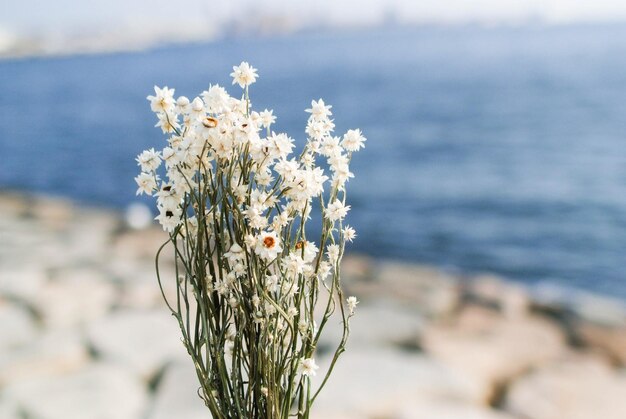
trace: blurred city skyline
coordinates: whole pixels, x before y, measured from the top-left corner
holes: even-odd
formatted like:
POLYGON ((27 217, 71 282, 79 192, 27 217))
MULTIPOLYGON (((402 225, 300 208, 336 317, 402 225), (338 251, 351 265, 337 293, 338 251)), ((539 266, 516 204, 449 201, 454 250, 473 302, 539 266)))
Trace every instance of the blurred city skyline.
POLYGON ((279 0, 236 0, 214 4, 206 0, 181 0, 176 3, 164 0, 110 0, 106 2, 77 2, 73 0, 25 0, 18 2, 7 2, 0 17, 0 56, 46 55, 140 49, 164 43, 202 41, 242 34, 264 34, 287 33, 323 27, 342 29, 388 25, 455 25, 474 24, 487 26, 540 24, 545 25, 616 23, 626 22, 626 2, 607 0, 592 2, 581 0, 537 0, 507 1, 492 0, 433 2, 422 0, 321 0, 314 2, 279 0))

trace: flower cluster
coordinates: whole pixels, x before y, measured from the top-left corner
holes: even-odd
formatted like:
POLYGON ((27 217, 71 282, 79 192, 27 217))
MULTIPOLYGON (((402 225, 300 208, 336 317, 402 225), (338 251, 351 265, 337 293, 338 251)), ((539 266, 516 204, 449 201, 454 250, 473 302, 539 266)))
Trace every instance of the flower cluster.
POLYGON ((204 401, 215 417, 288 417, 296 401, 299 414, 307 414, 325 379, 317 391, 312 391, 310 378, 316 374, 315 349, 324 325, 337 309, 341 314, 344 331, 327 373, 331 371, 347 340, 350 320, 357 303, 356 297, 344 298, 340 285, 340 262, 346 243, 356 238, 356 231, 343 222, 351 208, 346 202, 346 183, 354 176, 349 167, 352 153, 362 148, 366 140, 359 129, 349 130, 342 136, 335 136, 331 108, 322 99, 311 102, 306 130, 307 140, 300 154, 294 155, 294 140, 286 134, 272 131, 276 118, 271 110, 253 111, 249 95, 249 86, 257 81, 257 70, 245 62, 233 68, 232 81, 244 90, 241 98, 232 97, 220 85, 213 85, 192 100, 184 96, 175 97, 175 89, 155 87, 155 94, 147 97, 157 117, 157 126, 168 136, 167 143, 161 150, 147 149, 136 158, 142 172, 135 178, 138 186, 137 193, 156 196, 159 222, 170 237, 167 243, 173 245, 178 275, 176 301, 165 300, 180 325, 184 341, 196 367, 204 401), (323 226, 314 240, 307 239, 307 222, 318 207, 323 226), (321 311, 314 308, 322 298, 321 311))

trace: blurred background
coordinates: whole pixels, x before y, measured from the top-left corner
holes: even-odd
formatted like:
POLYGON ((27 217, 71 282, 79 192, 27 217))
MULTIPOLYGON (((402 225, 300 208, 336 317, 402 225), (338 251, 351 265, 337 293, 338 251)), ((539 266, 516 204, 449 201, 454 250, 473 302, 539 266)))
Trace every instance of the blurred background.
POLYGON ((347 287, 364 300, 363 316, 380 325, 373 333, 355 330, 357 352, 336 381, 338 396, 322 400, 322 417, 553 418, 588 418, 602 404, 605 418, 626 418, 626 407, 615 404, 614 396, 626 390, 622 367, 626 354, 624 257, 626 241, 626 3, 615 0, 450 1, 437 3, 419 0, 263 1, 149 0, 121 1, 25 0, 1 4, 0 23, 0 234, 0 418, 196 418, 202 414, 177 410, 195 403, 179 402, 176 383, 188 373, 166 347, 158 357, 110 343, 130 338, 136 347, 158 346, 164 333, 150 334, 163 320, 150 259, 163 238, 155 229, 132 230, 128 224, 153 203, 135 196, 136 154, 165 141, 146 100, 154 85, 176 87, 176 95, 194 96, 215 82, 238 94, 228 75, 243 59, 259 69, 259 80, 250 89, 255 109, 274 108, 277 131, 287 132, 302 147, 309 102, 320 97, 333 106, 337 134, 359 127, 368 139, 367 147, 352 160, 355 177, 349 184, 350 223, 359 233, 346 262, 347 287), (97 412, 96 406, 136 393, 135 410, 97 412), (380 366, 368 385, 348 393, 356 371, 374 363, 380 366), (32 405, 30 396, 61 382, 78 392, 60 390, 48 404, 32 405), (110 386, 89 394, 84 383, 110 382, 110 386), (136 389, 106 393, 130 382, 138 382, 136 389), (394 382, 406 392, 384 392, 394 382), (128 366, 139 369, 127 381, 128 366), (532 390, 542 386, 549 395, 532 390))

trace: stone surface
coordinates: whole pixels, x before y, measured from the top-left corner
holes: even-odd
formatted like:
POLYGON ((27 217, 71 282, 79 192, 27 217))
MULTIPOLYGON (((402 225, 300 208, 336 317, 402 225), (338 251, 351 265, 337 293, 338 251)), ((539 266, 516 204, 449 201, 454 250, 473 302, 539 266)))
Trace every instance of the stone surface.
POLYGON ((434 318, 446 316, 452 313, 459 304, 460 295, 458 281, 454 278, 438 270, 432 268, 393 262, 382 262, 377 264, 373 270, 371 280, 354 281, 347 284, 350 293, 358 295, 364 300, 369 299, 376 300, 389 299, 395 302, 407 304, 420 311, 423 315, 434 318))
POLYGON ((470 306, 463 311, 455 322, 449 326, 432 327, 424 332, 423 345, 426 351, 440 361, 479 383, 482 388, 482 399, 486 404, 496 395, 497 387, 521 374, 531 368, 539 366, 562 355, 566 348, 564 335, 556 325, 537 317, 530 317, 518 319, 506 319, 487 309, 470 306))
POLYGON ((38 331, 35 323, 31 315, 24 308, 0 299, 0 351, 5 351, 26 344, 35 338, 38 331))
POLYGON ((418 399, 412 401, 395 413, 391 418, 396 419, 422 419, 426 418, 441 419, 515 419, 515 417, 509 414, 484 407, 457 402, 453 400, 432 398, 418 399))
MULTIPOLYGON (((416 310, 405 307, 399 307, 388 302, 372 303, 366 306, 362 305, 357 306, 356 314, 350 321, 350 333, 349 344, 351 348, 361 346, 369 347, 376 346, 403 346, 418 341, 425 324, 423 317, 416 310)), ((334 349, 341 339, 343 331, 341 320, 337 317, 330 319, 324 329, 320 343, 334 349)))
POLYGON ((19 413, 16 406, 12 402, 8 402, 0 399, 0 418, 5 419, 24 419, 19 413))
POLYGON ((626 365, 626 327, 609 327, 586 323, 582 323, 576 326, 577 337, 588 347, 596 349, 607 356, 615 363, 622 366, 626 365))
POLYGON ((62 374, 78 370, 85 367, 89 360, 88 350, 79 334, 71 331, 48 331, 28 344, 17 347, 10 351, 0 351, 0 387, 7 384, 43 376, 50 376, 62 374))
POLYGON ((531 303, 529 295, 521 285, 506 281, 499 277, 491 275, 481 275, 469 280, 465 287, 465 291, 468 297, 481 304, 496 307, 504 314, 509 317, 521 317, 528 313, 531 303))
MULTIPOLYGON (((545 286, 528 290, 498 277, 486 275, 467 281, 432 268, 347 255, 342 266, 345 296, 356 295, 361 301, 351 322, 351 340, 314 408, 312 417, 323 419, 557 419, 615 419, 624 417, 625 376, 616 366, 626 366, 626 311, 620 302, 545 286)), ((191 362, 180 340, 180 329, 167 310, 155 280, 154 253, 167 237, 158 227, 130 231, 116 212, 78 207, 67 201, 0 192, 0 236, 11 238, 0 242, 0 419, 190 419, 210 416, 196 392, 198 384, 191 362)), ((313 386, 320 384, 342 330, 337 316, 330 319, 315 356, 320 367, 313 386)), ((167 296, 175 296, 172 252, 165 251, 160 265, 167 296)))
POLYGON ((98 355, 106 360, 119 363, 136 372, 144 378, 149 378, 168 362, 177 359, 187 359, 188 355, 181 341, 181 333, 174 318, 164 309, 146 311, 140 310, 119 310, 105 318, 94 322, 89 325, 87 331, 89 341, 98 355))
POLYGON ((147 407, 147 394, 142 382, 127 371, 113 365, 101 364, 96 364, 71 374, 55 377, 46 377, 27 381, 12 385, 6 388, 4 393, 6 397, 14 400, 28 418, 37 419, 137 419, 143 416, 147 407))
POLYGON ((39 310, 45 323, 51 327, 66 327, 90 322, 105 315, 115 301, 116 293, 115 286, 100 274, 89 269, 80 269, 64 270, 57 272, 56 277, 42 286, 35 298, 35 303, 39 310))
POLYGON ((148 415, 148 419, 169 419, 173 418, 196 419, 205 419, 209 416, 208 409, 194 390, 199 388, 198 379, 190 358, 189 360, 176 362, 168 366, 158 386, 156 397, 148 415))
MULTIPOLYGON (((383 417, 390 412, 398 412, 418 396, 423 395, 472 402, 480 396, 480 389, 442 364, 422 355, 409 354, 388 349, 363 349, 363 347, 354 347, 340 358, 336 365, 333 373, 326 386, 317 399, 315 409, 317 417, 325 417, 332 414, 348 417, 383 417)), ((319 361, 320 368, 314 382, 320 384, 331 360, 327 357, 319 361)))
POLYGON ((0 264, 0 295, 19 299, 28 302, 32 302, 36 294, 47 280, 47 276, 45 270, 36 265, 30 266, 26 263, 18 267, 7 266, 9 262, 0 264))
POLYGON ((626 376, 611 369, 607 364, 589 357, 583 358, 578 357, 556 363, 533 372, 514 383, 510 389, 506 398, 505 408, 522 418, 539 419, 622 419, 626 417, 626 376))

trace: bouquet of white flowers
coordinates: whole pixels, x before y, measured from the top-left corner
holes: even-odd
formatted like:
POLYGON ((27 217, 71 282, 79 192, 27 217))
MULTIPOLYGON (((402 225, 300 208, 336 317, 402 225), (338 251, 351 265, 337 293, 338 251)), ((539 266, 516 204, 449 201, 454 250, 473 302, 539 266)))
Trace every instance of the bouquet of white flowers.
POLYGON ((346 204, 346 183, 353 175, 348 168, 352 153, 363 147, 365 139, 359 130, 349 130, 342 138, 333 136, 332 108, 321 100, 312 102, 306 130, 309 139, 298 157, 293 157, 294 141, 286 134, 273 132, 271 128, 276 119, 272 111, 254 112, 249 97, 249 86, 256 81, 258 71, 244 61, 232 72, 233 81, 243 89, 242 99, 232 98, 220 85, 214 85, 191 101, 183 96, 174 99, 174 89, 155 87, 155 95, 147 97, 158 118, 157 126, 168 136, 167 145, 160 151, 146 150, 137 157, 142 172, 136 177, 139 194, 156 195, 159 214, 156 218, 170 236, 156 255, 157 278, 165 301, 180 327, 184 344, 194 363, 200 385, 198 393, 215 418, 285 418, 289 416, 308 417, 312 404, 328 379, 339 356, 345 349, 349 333, 349 321, 358 302, 355 297, 344 298, 340 284, 340 264, 346 243, 355 239, 355 230, 342 222, 351 207, 346 204), (312 379, 318 369, 314 356, 324 326, 337 311, 344 330, 324 377, 316 384, 312 379), (172 248, 175 260, 177 294, 167 298, 159 271, 159 255, 168 246, 172 248), (316 241, 309 240, 306 225, 314 206, 319 206, 322 226, 316 241), (324 157, 331 174, 330 179, 315 161, 324 157))

